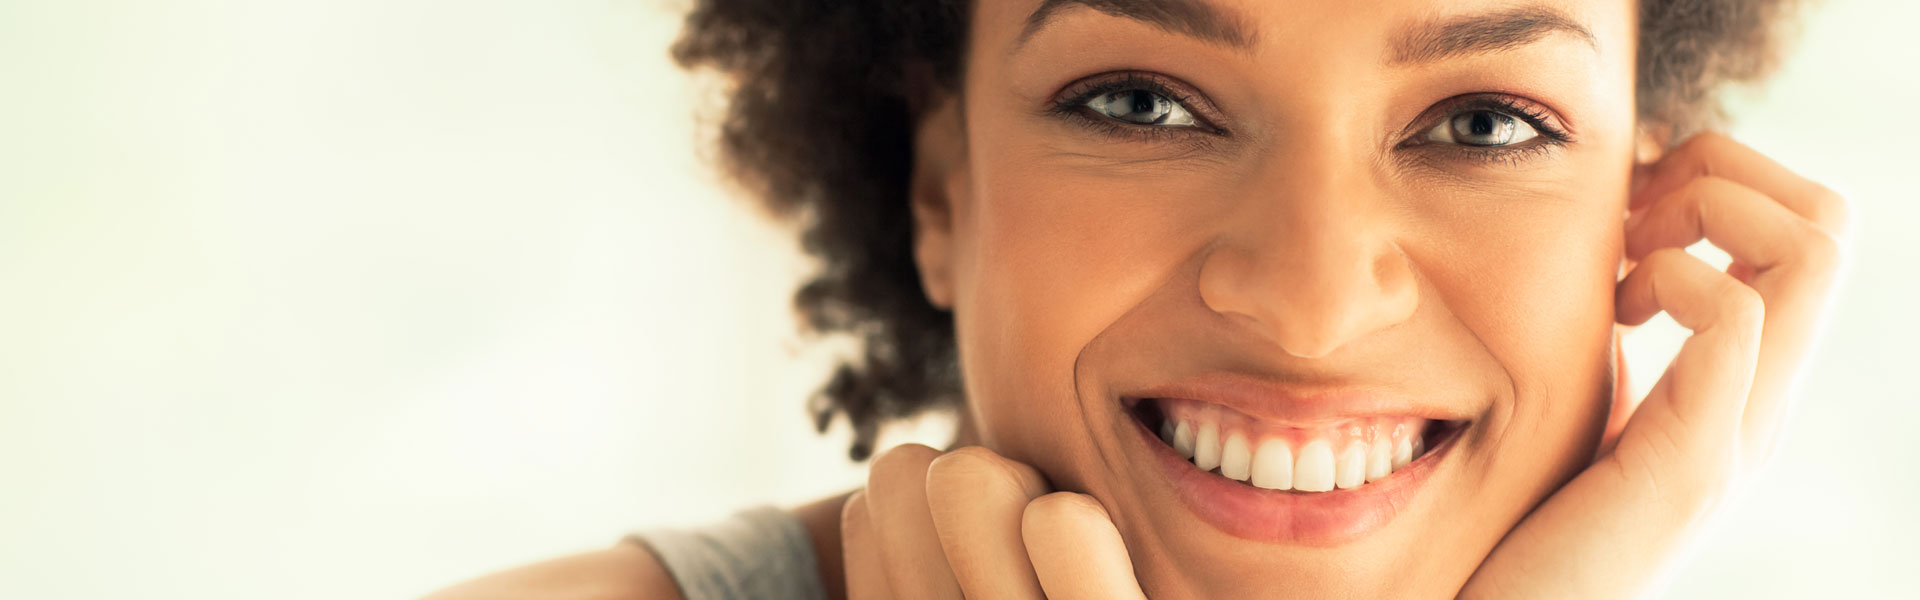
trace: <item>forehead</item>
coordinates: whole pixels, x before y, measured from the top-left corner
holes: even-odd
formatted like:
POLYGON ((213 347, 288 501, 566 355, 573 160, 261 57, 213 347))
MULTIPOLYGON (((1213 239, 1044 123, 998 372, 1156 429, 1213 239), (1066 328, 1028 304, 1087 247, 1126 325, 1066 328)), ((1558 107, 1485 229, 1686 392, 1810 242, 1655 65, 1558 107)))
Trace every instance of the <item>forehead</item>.
POLYGON ((1545 42, 1580 42, 1601 56, 1632 57, 1634 4, 1626 0, 1513 1, 1509 0, 1353 0, 1283 1, 1253 0, 981 0, 974 19, 974 46, 1010 57, 1027 49, 1036 37, 1044 38, 1059 31, 1099 28, 1114 32, 1145 29, 1152 35, 1176 37, 1253 57, 1331 55, 1406 67, 1452 58, 1490 53, 1545 42))

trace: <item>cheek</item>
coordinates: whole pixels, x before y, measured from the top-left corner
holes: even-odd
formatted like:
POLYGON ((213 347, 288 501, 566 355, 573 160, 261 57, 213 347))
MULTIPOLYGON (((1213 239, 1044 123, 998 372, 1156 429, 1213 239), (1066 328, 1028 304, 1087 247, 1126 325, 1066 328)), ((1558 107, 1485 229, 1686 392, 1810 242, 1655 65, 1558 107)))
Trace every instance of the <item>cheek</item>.
POLYGON ((1407 251, 1420 264, 1449 313, 1477 338, 1511 379, 1513 394, 1492 407, 1483 429, 1483 442, 1499 446, 1479 455, 1490 482, 1503 479, 1520 488, 1508 497, 1530 499, 1579 467, 1589 457, 1609 406, 1613 289, 1622 250, 1620 218, 1627 186, 1625 162, 1618 166, 1596 165, 1581 171, 1599 174, 1523 192, 1480 194, 1454 199, 1441 192, 1430 198, 1458 208, 1446 215, 1429 216, 1421 239, 1410 242, 1407 251))
POLYGON ((1161 183, 1086 174, 1063 174, 1062 170, 1039 167, 1018 152, 990 151, 975 154, 972 204, 960 224, 961 268, 956 279, 956 322, 970 405, 984 441, 1013 458, 1024 454, 1051 476, 1078 470, 1047 467, 1046 463, 1093 453, 1080 402, 1097 402, 1105 399, 1079 396, 1074 385, 1076 360, 1092 339, 1148 297, 1194 254, 1206 231, 1175 211, 1173 178, 1161 183))

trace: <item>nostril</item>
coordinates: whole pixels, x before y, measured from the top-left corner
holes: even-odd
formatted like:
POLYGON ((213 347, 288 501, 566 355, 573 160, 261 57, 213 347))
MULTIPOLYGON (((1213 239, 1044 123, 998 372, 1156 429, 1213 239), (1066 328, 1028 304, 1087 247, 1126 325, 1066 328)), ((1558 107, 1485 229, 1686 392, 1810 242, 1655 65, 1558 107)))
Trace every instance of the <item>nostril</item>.
POLYGON ((1328 356, 1352 341, 1411 319, 1419 306, 1419 277, 1410 258, 1392 238, 1360 232, 1316 231, 1289 244, 1299 247, 1286 250, 1221 243, 1211 247, 1199 267, 1197 291, 1206 307, 1237 325, 1259 332, 1292 356, 1311 359, 1328 356))

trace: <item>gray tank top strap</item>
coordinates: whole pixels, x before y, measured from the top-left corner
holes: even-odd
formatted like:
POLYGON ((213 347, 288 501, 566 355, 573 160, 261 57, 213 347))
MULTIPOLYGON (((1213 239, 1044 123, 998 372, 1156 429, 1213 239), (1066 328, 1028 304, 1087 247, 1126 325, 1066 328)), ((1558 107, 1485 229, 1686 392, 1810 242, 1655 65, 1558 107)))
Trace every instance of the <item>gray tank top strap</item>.
POLYGON ((719 522, 697 528, 642 531, 626 538, 652 550, 673 577, 686 600, 781 599, 786 600, 824 600, 826 596, 809 536, 800 519, 774 507, 759 507, 739 512, 719 522))

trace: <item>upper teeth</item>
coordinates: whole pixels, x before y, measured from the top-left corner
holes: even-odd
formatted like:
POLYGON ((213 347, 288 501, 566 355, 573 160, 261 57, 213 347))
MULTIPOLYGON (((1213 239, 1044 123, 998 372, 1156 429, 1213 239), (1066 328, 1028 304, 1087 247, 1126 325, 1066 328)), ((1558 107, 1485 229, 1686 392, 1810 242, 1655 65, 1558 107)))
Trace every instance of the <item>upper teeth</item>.
POLYGON ((1219 470, 1220 475, 1267 489, 1318 492, 1356 487, 1382 479, 1409 464, 1425 451, 1421 432, 1427 421, 1411 417, 1364 419, 1342 423, 1339 427, 1308 429, 1290 427, 1256 426, 1252 422, 1224 423, 1218 410, 1195 410, 1169 414, 1159 432, 1162 439, 1202 470, 1219 470))

